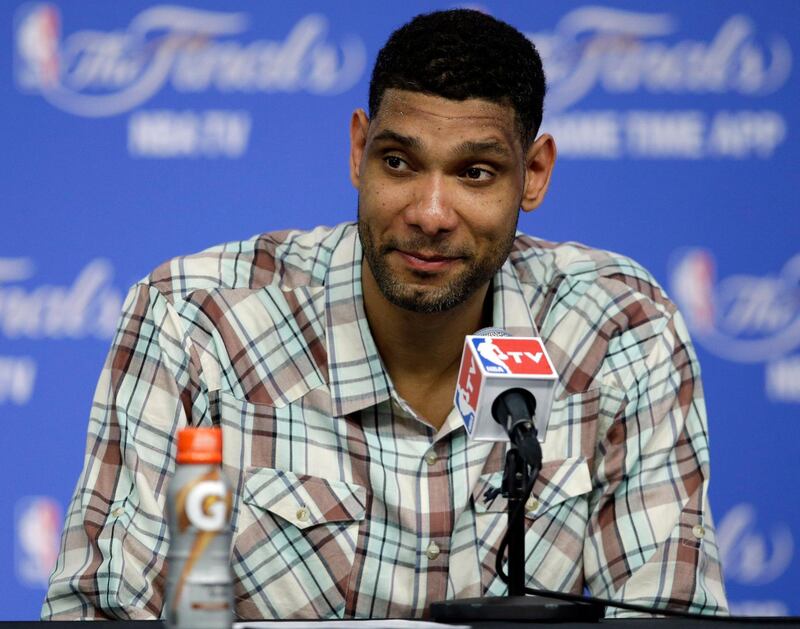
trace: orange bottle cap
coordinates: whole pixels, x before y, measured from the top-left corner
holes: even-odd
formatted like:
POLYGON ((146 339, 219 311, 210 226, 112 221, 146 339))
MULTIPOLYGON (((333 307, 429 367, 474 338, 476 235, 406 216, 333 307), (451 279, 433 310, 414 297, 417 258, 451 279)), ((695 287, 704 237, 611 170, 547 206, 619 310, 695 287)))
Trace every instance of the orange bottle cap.
POLYGON ((186 428, 178 432, 178 442, 177 463, 188 463, 213 464, 222 462, 222 434, 219 428, 186 428))

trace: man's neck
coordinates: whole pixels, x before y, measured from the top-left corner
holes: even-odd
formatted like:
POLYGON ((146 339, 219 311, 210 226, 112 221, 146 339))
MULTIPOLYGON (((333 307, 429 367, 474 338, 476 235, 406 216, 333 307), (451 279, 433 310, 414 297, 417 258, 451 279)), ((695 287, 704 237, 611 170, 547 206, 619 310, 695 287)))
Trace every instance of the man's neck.
POLYGON ((451 408, 457 375, 465 336, 492 322, 486 320, 484 305, 488 286, 478 290, 463 303, 448 311, 435 313, 419 313, 401 308, 386 300, 370 272, 368 265, 364 264, 362 284, 365 310, 372 334, 383 362, 397 391, 419 415, 436 428, 440 428, 451 408))

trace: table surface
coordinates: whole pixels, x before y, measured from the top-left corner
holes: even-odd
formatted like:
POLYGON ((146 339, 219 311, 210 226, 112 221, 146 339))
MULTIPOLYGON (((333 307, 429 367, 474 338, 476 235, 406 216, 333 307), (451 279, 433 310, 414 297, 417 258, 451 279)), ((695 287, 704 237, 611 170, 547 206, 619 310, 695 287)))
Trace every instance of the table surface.
MULTIPOLYGON (((755 626, 768 628, 773 627, 784 629, 788 627, 800 627, 800 617, 770 618, 751 618, 737 617, 728 619, 715 619, 701 620, 674 618, 646 618, 601 620, 597 623, 552 623, 506 622, 472 623, 468 625, 476 629, 521 629, 525 627, 564 629, 573 627, 586 628, 601 626, 605 629, 614 629, 693 628, 697 629, 715 627, 735 628, 740 627, 750 629, 755 626)), ((75 629, 75 621, 0 621, 0 629, 33 629, 38 626, 42 629, 75 629)), ((161 621, 92 621, 91 625, 92 629, 161 629, 161 621)), ((351 627, 357 629, 361 622, 356 620, 344 620, 337 623, 344 629, 351 627)), ((286 622, 287 629, 291 628, 294 623, 286 622)))

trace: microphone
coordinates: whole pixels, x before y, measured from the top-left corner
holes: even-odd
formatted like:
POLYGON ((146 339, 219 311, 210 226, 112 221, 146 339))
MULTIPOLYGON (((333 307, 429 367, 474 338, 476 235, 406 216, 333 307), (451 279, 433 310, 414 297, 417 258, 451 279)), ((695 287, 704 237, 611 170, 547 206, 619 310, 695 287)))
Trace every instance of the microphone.
POLYGON ((525 462, 538 468, 542 457, 538 434, 544 436, 552 404, 557 375, 543 343, 539 337, 513 337, 500 328, 486 328, 466 337, 453 404, 461 415, 470 438, 481 441, 510 441, 515 444, 525 462))
POLYGON ((505 428, 511 442, 516 445, 523 460, 529 465, 537 469, 541 466, 542 454, 534 421, 536 408, 536 400, 532 392, 519 388, 515 388, 503 392, 497 397, 492 405, 492 415, 495 421, 505 428))

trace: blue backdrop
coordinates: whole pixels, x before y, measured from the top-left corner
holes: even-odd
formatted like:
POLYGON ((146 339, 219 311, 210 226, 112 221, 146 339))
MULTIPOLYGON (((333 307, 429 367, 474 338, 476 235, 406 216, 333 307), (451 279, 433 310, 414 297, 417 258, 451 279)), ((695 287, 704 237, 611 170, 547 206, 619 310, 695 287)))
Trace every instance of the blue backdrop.
MULTIPOLYGON (((0 7, 0 213, 0 429, 3 433, 0 475, 0 619, 36 618, 56 551, 62 516, 80 469, 90 400, 126 288, 166 258, 267 230, 335 223, 355 217, 355 196, 347 177, 347 123, 353 107, 365 105, 371 60, 390 32, 417 12, 454 6, 451 2, 260 3, 183 0, 178 5, 147 2, 3 3, 0 7)), ((792 148, 792 133, 798 126, 798 85, 793 65, 800 46, 800 2, 579 2, 494 1, 475 5, 517 26, 538 43, 551 84, 544 129, 554 134, 560 153, 548 199, 538 211, 521 219, 521 229, 552 240, 575 240, 629 254, 649 268, 681 305, 696 342, 704 372, 712 447, 712 498, 733 612, 798 614, 800 515, 796 487, 800 378, 800 223, 796 218, 799 148, 792 148)))

